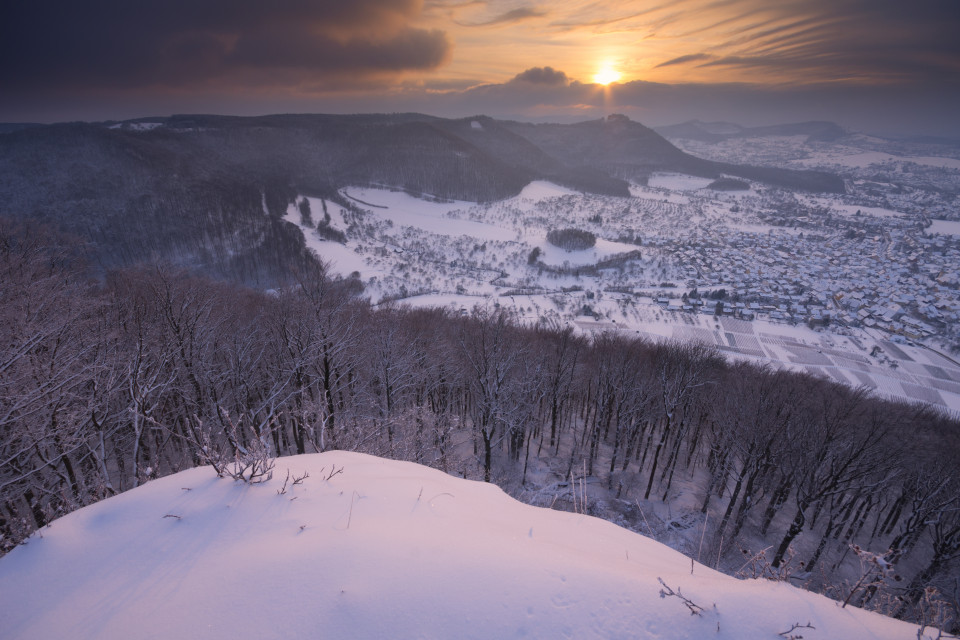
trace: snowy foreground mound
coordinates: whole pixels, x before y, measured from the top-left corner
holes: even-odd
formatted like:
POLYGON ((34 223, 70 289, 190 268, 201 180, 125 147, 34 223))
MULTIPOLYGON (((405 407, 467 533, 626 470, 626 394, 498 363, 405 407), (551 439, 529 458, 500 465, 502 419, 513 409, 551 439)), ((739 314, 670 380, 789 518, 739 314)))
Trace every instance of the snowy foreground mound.
POLYGON ((63 517, 0 560, 0 635, 4 638, 485 638, 565 638, 774 639, 797 623, 814 626, 793 631, 805 638, 916 638, 916 627, 850 607, 843 609, 826 598, 779 583, 737 580, 692 563, 688 558, 656 542, 591 517, 525 506, 492 485, 458 479, 422 466, 351 453, 331 452, 279 459, 271 482, 252 486, 217 477, 209 467, 172 475, 63 517), (700 617, 692 615, 678 597, 661 598, 659 579, 705 609, 700 617), (288 468, 294 476, 308 472, 310 478, 278 495, 288 468))

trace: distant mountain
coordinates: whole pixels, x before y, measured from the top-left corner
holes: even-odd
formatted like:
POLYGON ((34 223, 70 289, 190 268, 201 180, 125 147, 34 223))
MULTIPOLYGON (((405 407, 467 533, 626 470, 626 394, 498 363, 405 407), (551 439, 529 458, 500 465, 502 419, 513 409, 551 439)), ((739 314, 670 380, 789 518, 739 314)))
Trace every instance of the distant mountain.
POLYGON ((682 139, 699 140, 712 143, 731 138, 742 138, 772 136, 806 136, 809 141, 834 141, 849 134, 845 129, 833 122, 816 121, 746 128, 736 124, 720 122, 706 123, 697 120, 693 120, 679 124, 655 128, 656 132, 668 139, 682 139))
POLYGON ((681 171, 700 175, 717 173, 713 163, 686 154, 651 129, 630 120, 624 116, 613 115, 603 119, 568 125, 551 124, 503 123, 510 129, 529 140, 552 156, 571 167, 588 167, 625 180, 642 179, 657 171, 681 171))
POLYGON ((655 171, 673 171, 714 178, 730 175, 800 190, 843 192, 843 182, 835 176, 817 172, 749 167, 708 161, 683 153, 655 131, 619 115, 571 125, 510 123, 482 116, 452 120, 417 114, 371 114, 363 115, 280 115, 256 117, 186 115, 94 124, 80 123, 0 128, 0 215, 48 222, 91 242, 93 259, 104 269, 141 261, 165 260, 214 275, 265 287, 284 278, 290 270, 311 260, 299 233, 281 219, 297 192, 336 198, 338 188, 350 185, 381 185, 442 198, 482 202, 512 197, 533 180, 546 179, 584 192, 628 196, 628 181, 643 181, 655 171))
POLYGON ((580 166, 565 161, 568 152, 556 152, 543 146, 524 132, 515 128, 518 123, 498 121, 485 116, 464 119, 443 121, 437 125, 452 135, 456 135, 477 148, 507 164, 522 175, 529 175, 534 179, 545 179, 558 184, 586 192, 629 197, 628 183, 593 166, 580 166))
POLYGON ((840 193, 844 191, 843 181, 835 175, 816 171, 801 171, 714 162, 695 157, 680 150, 655 131, 620 115, 611 115, 604 119, 568 125, 547 124, 503 123, 509 128, 574 169, 581 168, 602 172, 621 179, 643 181, 654 172, 672 171, 716 179, 725 174, 787 188, 806 191, 840 193))

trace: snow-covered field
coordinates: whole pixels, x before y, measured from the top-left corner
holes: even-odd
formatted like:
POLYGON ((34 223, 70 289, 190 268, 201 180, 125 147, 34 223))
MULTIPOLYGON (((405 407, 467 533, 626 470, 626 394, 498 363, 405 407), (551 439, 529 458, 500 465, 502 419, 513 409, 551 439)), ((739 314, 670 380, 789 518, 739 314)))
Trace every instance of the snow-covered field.
POLYGON ((960 160, 946 157, 935 157, 897 156, 880 152, 864 152, 860 153, 838 154, 825 154, 799 161, 809 166, 821 166, 833 164, 851 167, 864 168, 874 165, 879 165, 893 163, 909 163, 932 167, 945 168, 960 170, 960 160))
MULTIPOLYGON (((543 318, 555 318, 558 325, 571 324, 583 332, 619 331, 653 340, 697 341, 714 347, 728 358, 752 361, 809 373, 854 387, 863 386, 884 397, 931 404, 960 415, 960 364, 934 351, 919 346, 893 342, 879 334, 845 335, 810 329, 805 326, 757 320, 749 322, 730 317, 715 318, 709 315, 671 311, 656 305, 640 306, 618 314, 615 300, 593 305, 594 309, 611 309, 610 317, 601 319, 583 315, 567 321, 548 296, 508 296, 497 301, 521 309, 521 316, 531 323, 543 318)), ((410 304, 465 309, 472 309, 471 299, 433 296, 409 300, 410 304)))
POLYGON ((850 607, 783 583, 730 578, 649 539, 593 517, 528 506, 515 501, 493 485, 459 479, 426 467, 353 453, 329 452, 278 459, 273 479, 257 486, 217 477, 209 466, 162 478, 56 520, 0 560, 0 635, 5 639, 254 638, 610 638, 762 640, 793 635, 811 639, 917 638, 916 626, 850 607), (283 483, 289 469, 291 476, 307 476, 301 484, 283 483), (700 608, 697 616, 667 587, 700 608))
POLYGON ((374 206, 368 209, 373 216, 397 225, 408 227, 443 236, 466 236, 482 240, 513 240, 516 234, 502 227, 469 220, 466 213, 473 203, 463 202, 444 203, 427 201, 416 198, 404 192, 379 189, 350 188, 342 192, 350 198, 374 206))
POLYGON ((681 174, 656 173, 649 178, 648 186, 654 188, 681 191, 693 191, 705 188, 714 181, 713 179, 681 174))
POLYGON ((960 222, 956 221, 940 220, 932 220, 931 226, 926 229, 926 233, 931 234, 940 234, 945 235, 960 236, 960 222))

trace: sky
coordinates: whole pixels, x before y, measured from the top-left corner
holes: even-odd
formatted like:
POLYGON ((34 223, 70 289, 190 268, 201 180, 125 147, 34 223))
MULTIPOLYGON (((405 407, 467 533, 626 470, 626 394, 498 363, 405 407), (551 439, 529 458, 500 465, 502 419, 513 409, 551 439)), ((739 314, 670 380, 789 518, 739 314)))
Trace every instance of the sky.
POLYGON ((5 3, 0 12, 0 122, 124 119, 178 113, 266 114, 283 113, 423 112, 452 118, 479 114, 527 120, 577 121, 617 112, 654 127, 695 119, 754 125, 828 119, 851 128, 876 133, 960 134, 960 1, 947 0, 572 0, 547 2, 504 0, 166 0, 35 0, 5 3))

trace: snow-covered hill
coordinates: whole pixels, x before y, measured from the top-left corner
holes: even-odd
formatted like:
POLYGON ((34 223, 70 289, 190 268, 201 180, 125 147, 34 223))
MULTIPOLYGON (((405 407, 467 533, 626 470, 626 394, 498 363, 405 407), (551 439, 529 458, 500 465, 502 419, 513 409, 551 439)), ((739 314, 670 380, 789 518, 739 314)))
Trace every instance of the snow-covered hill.
POLYGON ((0 560, 0 636, 8 638, 565 638, 772 639, 800 624, 791 634, 808 638, 916 638, 916 627, 838 603, 781 583, 737 580, 714 571, 658 543, 595 518, 522 505, 489 484, 458 479, 429 468, 352 453, 332 452, 279 459, 272 480, 255 486, 218 477, 206 466, 160 479, 57 520, 0 560), (665 596, 658 578, 704 610, 694 616, 679 597, 665 596), (295 486, 292 477, 310 475, 295 486))

